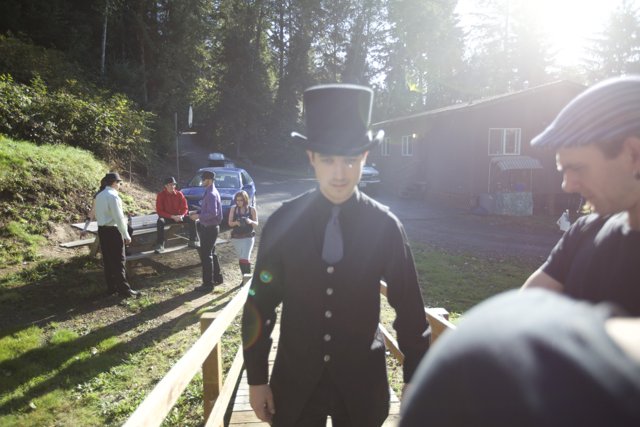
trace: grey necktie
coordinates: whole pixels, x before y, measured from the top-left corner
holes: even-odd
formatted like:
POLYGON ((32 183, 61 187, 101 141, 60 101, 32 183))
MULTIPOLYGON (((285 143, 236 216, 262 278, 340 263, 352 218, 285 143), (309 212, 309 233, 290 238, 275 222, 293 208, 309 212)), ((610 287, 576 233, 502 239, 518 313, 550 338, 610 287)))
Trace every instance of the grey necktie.
POLYGON ((326 226, 322 254, 322 259, 329 264, 334 264, 341 260, 343 256, 343 242, 340 225, 338 217, 340 210, 340 206, 333 206, 331 216, 326 226))

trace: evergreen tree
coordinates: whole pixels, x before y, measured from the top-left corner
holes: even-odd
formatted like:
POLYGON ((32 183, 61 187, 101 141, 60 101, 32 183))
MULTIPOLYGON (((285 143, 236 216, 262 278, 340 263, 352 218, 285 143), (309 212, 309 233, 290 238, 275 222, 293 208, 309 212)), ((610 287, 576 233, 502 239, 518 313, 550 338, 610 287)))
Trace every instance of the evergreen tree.
POLYGON ((626 0, 611 14, 601 36, 593 41, 590 51, 590 57, 585 61, 591 83, 605 78, 625 74, 640 73, 640 15, 635 2, 626 0))

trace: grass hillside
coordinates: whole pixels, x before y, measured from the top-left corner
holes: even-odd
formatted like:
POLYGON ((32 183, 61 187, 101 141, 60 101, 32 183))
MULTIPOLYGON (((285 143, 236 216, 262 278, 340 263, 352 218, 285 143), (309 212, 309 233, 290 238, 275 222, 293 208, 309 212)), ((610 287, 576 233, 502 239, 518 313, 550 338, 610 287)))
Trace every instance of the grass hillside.
POLYGON ((36 255, 38 246, 43 243, 43 237, 51 230, 54 223, 78 221, 83 217, 86 207, 97 184, 107 169, 106 165, 96 160, 89 152, 63 145, 47 146, 39 146, 25 141, 15 141, 0 135, 0 264, 12 264, 27 260, 33 260, 36 255))
MULTIPOLYGON (((38 145, 23 141, 15 141, 0 135, 0 263, 4 265, 34 260, 37 256, 38 249, 44 242, 44 237, 52 233, 57 224, 69 224, 82 221, 91 205, 91 199, 108 167, 105 163, 98 160, 88 151, 63 145, 38 145)), ((140 209, 137 198, 131 197, 126 190, 121 193, 126 211, 134 212, 140 209)))

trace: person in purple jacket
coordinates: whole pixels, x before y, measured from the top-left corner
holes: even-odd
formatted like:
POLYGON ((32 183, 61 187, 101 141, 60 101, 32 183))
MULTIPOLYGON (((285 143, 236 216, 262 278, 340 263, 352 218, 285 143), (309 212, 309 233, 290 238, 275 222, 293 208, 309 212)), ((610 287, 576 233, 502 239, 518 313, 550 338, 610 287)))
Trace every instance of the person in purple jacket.
POLYGON ((215 252, 215 245, 219 231, 219 225, 222 221, 223 217, 221 201, 220 195, 214 184, 215 173, 210 171, 204 171, 202 177, 202 186, 206 188, 199 213, 195 213, 190 216, 192 220, 198 220, 198 233, 200 237, 200 246, 199 253, 202 265, 203 284, 195 289, 202 292, 211 292, 214 288, 214 286, 223 283, 223 279, 218 258, 215 252))

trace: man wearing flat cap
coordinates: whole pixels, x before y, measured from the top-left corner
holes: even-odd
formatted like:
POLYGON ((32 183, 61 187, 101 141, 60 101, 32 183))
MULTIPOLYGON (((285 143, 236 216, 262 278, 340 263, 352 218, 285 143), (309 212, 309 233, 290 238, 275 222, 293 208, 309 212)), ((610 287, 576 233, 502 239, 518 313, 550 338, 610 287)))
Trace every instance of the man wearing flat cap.
POLYGON ((384 279, 388 286, 388 300, 397 315, 394 325, 400 347, 404 355, 404 382, 408 384, 417 365, 428 347, 428 327, 412 255, 402 224, 387 208, 359 191, 357 187, 368 152, 382 140, 383 131, 374 136, 369 129, 373 92, 362 86, 333 84, 310 87, 303 94, 306 129, 306 136, 294 133, 292 138, 305 148, 318 183, 318 188, 283 204, 270 218, 263 230, 254 275, 242 318, 242 334, 251 405, 258 417, 277 426, 324 426, 329 415, 334 426, 381 426, 387 416, 389 408, 389 388, 386 371, 384 338, 378 327, 380 310, 380 280, 384 279), (275 363, 269 380, 267 359, 272 343, 271 334, 276 322, 276 308, 281 304, 280 335, 275 363))
POLYGON ((99 192, 95 197, 95 215, 98 226, 98 233, 103 260, 107 288, 110 295, 116 293, 124 297, 140 297, 140 292, 131 289, 126 277, 125 261, 126 263, 125 244, 131 243, 131 238, 127 228, 127 221, 123 212, 121 200, 118 193, 122 181, 118 173, 109 172, 101 181, 105 186, 104 190, 99 192))
POLYGON ((606 80, 588 89, 569 103, 545 131, 532 140, 532 145, 555 149, 558 168, 563 174, 563 191, 580 193, 595 213, 579 218, 563 236, 542 266, 528 278, 523 287, 528 288, 540 287, 563 293, 575 298, 595 302, 613 302, 635 317, 640 314, 640 76, 628 76, 606 80))
POLYGON ((164 251, 164 226, 168 224, 183 223, 188 223, 189 229, 189 246, 195 248, 199 247, 196 228, 196 223, 190 219, 187 201, 183 193, 176 189, 177 182, 174 177, 168 177, 163 181, 164 189, 156 195, 156 211, 158 215, 157 228, 157 238, 155 246, 155 252, 160 253, 164 251))

